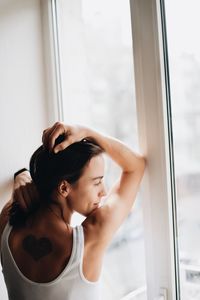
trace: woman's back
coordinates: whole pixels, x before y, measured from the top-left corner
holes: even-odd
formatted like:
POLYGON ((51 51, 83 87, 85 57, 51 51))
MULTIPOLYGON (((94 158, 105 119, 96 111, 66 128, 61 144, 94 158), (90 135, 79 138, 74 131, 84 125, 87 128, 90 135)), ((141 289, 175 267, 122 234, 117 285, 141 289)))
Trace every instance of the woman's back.
POLYGON ((53 216, 51 211, 46 210, 46 212, 39 212, 32 225, 30 221, 26 227, 19 229, 14 229, 7 223, 2 236, 1 247, 3 271, 8 290, 13 296, 9 294, 9 299, 27 299, 27 293, 34 288, 33 300, 40 299, 46 296, 49 300, 53 294, 53 300, 58 292, 58 299, 77 299, 87 295, 88 299, 98 299, 99 295, 99 278, 100 272, 98 272, 96 280, 88 280, 87 273, 90 278, 92 272, 90 271, 95 269, 95 263, 99 266, 98 253, 96 253, 96 260, 93 264, 92 244, 85 235, 84 231, 88 233, 88 228, 81 225, 69 228, 63 221, 53 216), (18 295, 18 287, 20 292, 23 294, 18 295), (84 272, 82 267, 85 266, 84 272), (41 296, 37 297, 37 293, 41 296), (38 288, 36 287, 38 282, 38 288))
POLYGON ((73 239, 73 231, 72 227, 68 227, 62 220, 56 220, 52 215, 51 211, 45 210, 47 211, 38 212, 34 219, 33 224, 31 218, 26 226, 18 229, 13 228, 9 236, 9 246, 14 259, 17 265, 23 274, 32 281, 41 282, 47 282, 55 279, 60 274, 67 264, 71 255, 73 239))

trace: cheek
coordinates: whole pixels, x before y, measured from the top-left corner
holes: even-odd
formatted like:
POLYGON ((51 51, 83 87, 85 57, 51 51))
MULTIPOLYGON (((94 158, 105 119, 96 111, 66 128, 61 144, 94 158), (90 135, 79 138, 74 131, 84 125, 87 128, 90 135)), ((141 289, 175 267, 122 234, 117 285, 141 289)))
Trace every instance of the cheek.
POLYGON ((77 196, 76 198, 78 203, 80 204, 78 205, 83 205, 83 206, 87 205, 87 203, 91 201, 91 198, 93 198, 93 192, 91 187, 85 187, 81 189, 80 189, 78 193, 76 194, 77 196))
POLYGON ((97 186, 94 186, 93 184, 91 185, 82 185, 72 191, 71 197, 71 201, 73 201, 72 206, 73 204, 74 208, 85 208, 96 200, 98 194, 98 190, 99 190, 97 186))
POLYGON ((79 198, 81 202, 82 201, 84 207, 87 207, 89 204, 89 206, 96 200, 98 195, 98 191, 97 187, 93 186, 91 186, 84 190, 83 194, 82 192, 82 197, 79 198))

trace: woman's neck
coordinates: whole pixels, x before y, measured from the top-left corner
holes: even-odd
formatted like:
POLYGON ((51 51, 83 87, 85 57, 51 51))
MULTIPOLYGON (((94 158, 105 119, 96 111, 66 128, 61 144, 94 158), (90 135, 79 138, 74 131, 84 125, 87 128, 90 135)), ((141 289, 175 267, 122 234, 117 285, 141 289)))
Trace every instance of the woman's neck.
POLYGON ((50 202, 46 208, 50 209, 58 218, 63 219, 63 220, 66 224, 70 225, 71 221, 72 213, 69 209, 65 203, 52 201, 53 202, 50 202))

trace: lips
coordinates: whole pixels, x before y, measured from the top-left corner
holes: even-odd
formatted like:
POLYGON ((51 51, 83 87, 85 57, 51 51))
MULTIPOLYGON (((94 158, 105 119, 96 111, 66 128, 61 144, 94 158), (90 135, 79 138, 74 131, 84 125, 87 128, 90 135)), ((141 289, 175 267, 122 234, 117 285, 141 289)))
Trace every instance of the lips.
POLYGON ((94 203, 94 205, 100 205, 101 201, 94 203))

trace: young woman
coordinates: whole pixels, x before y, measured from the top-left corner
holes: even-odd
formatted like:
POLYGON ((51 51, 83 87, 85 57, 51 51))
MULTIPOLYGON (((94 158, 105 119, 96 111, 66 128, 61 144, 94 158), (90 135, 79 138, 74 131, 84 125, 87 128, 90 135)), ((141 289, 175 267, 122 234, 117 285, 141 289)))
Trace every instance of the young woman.
POLYGON ((133 205, 145 168, 145 160, 143 156, 137 154, 119 140, 102 134, 87 127, 66 125, 58 122, 43 132, 43 145, 35 151, 30 161, 30 174, 26 171, 17 175, 15 181, 15 201, 6 205, 3 209, 0 218, 1 250, 2 267, 8 294, 10 300, 37 300, 41 299, 56 300, 100 300, 100 278, 104 254, 116 231, 128 215, 133 205), (107 194, 103 183, 104 173, 104 152, 121 168, 121 176, 107 194), (75 211, 86 217, 81 225, 74 227, 70 225, 72 215, 75 211), (33 196, 35 184, 39 196, 33 196), (105 202, 101 205, 102 196, 105 202))

